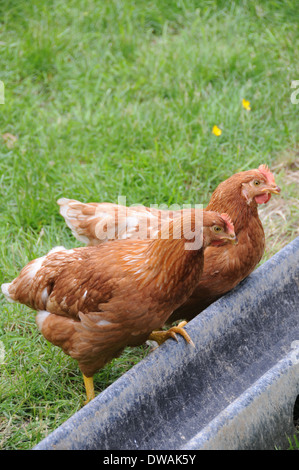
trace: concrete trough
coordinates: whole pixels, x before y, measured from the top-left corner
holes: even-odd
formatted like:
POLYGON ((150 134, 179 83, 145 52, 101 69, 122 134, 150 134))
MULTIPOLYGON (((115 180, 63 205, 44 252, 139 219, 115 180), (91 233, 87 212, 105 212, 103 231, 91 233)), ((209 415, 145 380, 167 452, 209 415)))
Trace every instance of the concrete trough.
POLYGON ((256 270, 233 290, 213 304, 189 323, 186 328, 197 347, 193 348, 180 337, 178 343, 169 340, 130 370, 36 446, 36 450, 60 449, 79 450, 126 450, 263 449, 286 448, 289 440, 295 433, 294 420, 298 418, 299 400, 299 237, 256 270))

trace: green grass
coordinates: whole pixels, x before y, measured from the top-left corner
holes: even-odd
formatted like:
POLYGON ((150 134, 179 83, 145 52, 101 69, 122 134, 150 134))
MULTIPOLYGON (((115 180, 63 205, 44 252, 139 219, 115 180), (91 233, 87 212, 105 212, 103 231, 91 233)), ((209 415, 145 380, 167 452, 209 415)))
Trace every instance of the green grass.
MULTIPOLYGON (((0 105, 0 283, 10 281, 28 261, 43 254, 57 243, 70 247, 77 245, 58 213, 57 199, 62 196, 88 201, 117 201, 118 194, 127 196, 127 203, 160 204, 207 203, 212 191, 220 181, 240 170, 252 168, 262 163, 274 164, 280 155, 292 153, 294 161, 298 150, 298 106, 291 103, 291 81, 298 79, 298 9, 294 1, 168 1, 75 0, 71 2, 8 0, 0 5, 0 79, 5 83, 5 105, 0 105), (18 138, 13 146, 1 136, 7 132, 18 138), (252 110, 248 113, 241 105, 242 97, 250 101, 252 110), (222 129, 222 136, 216 137, 211 132, 214 123, 222 129)), ((84 395, 83 384, 76 363, 45 341, 36 330, 34 314, 22 306, 8 304, 0 298, 0 339, 5 350, 5 358, 0 367, 0 447, 6 449, 29 449, 80 408, 84 395)), ((96 390, 100 392, 148 352, 142 347, 136 352, 127 352, 96 375, 96 390)), ((295 198, 295 189, 291 184, 288 194, 295 198)), ((295 230, 289 230, 287 241, 296 235, 295 230)))

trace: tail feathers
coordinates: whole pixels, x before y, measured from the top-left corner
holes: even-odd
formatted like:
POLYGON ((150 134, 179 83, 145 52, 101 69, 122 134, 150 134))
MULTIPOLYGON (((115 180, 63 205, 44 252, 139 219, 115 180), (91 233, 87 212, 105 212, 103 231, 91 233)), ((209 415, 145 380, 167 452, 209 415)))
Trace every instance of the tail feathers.
POLYGON ((10 283, 5 283, 1 285, 1 288, 2 292, 7 300, 9 302, 13 303, 15 302, 12 298, 9 292, 9 286, 12 284, 10 283))
POLYGON ((162 221, 167 221, 171 218, 175 217, 177 212, 179 216, 182 211, 162 211, 158 209, 141 206, 127 207, 122 205, 110 203, 82 203, 73 199, 62 198, 57 201, 60 207, 60 213, 76 239, 85 244, 90 245, 97 245, 110 240, 132 238, 130 239, 148 238, 156 236, 162 221))
MULTIPOLYGON (((57 252, 64 251, 68 251, 62 246, 57 246, 52 249, 44 256, 35 259, 31 261, 25 266, 23 268, 17 277, 13 281, 9 283, 5 283, 1 285, 1 290, 8 302, 17 302, 22 303, 35 308, 35 304, 33 300, 32 293, 36 291, 35 279, 37 274, 43 267, 44 262, 50 254, 57 252)), ((42 296, 43 299, 43 293, 42 296)))
POLYGON ((60 215, 64 218, 67 225, 71 230, 74 237, 81 242, 85 244, 89 244, 89 238, 84 235, 79 233, 80 229, 79 228, 79 220, 82 219, 82 208, 83 204, 78 201, 71 199, 64 198, 60 198, 57 202, 60 207, 60 215))

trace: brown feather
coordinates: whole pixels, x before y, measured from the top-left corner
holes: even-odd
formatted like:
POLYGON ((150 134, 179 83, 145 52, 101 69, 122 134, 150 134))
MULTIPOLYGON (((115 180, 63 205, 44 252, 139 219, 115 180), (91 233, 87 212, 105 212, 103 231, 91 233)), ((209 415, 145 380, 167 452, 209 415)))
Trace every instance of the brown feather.
POLYGON ((263 177, 257 169, 236 174, 220 184, 213 193, 210 201, 205 210, 223 212, 228 213, 233 222, 238 241, 238 245, 228 245, 217 247, 209 246, 205 251, 204 269, 200 282, 189 299, 170 316, 169 323, 183 318, 190 320, 216 300, 236 286, 252 272, 263 256, 265 245, 265 239, 263 227, 258 215, 257 204, 254 199, 249 205, 242 195, 242 184, 247 183, 254 178, 263 177))
MULTIPOLYGON (((243 185, 256 178, 269 185, 276 186, 274 176, 266 165, 260 165, 258 169, 241 172, 233 175, 218 186, 214 192, 208 205, 205 210, 226 213, 232 220, 238 240, 238 244, 215 247, 211 246, 206 249, 203 275, 198 286, 194 291, 191 297, 170 317, 169 322, 184 318, 190 320, 225 293, 229 291, 252 272, 263 256, 265 245, 264 231, 258 215, 257 202, 254 198, 247 200, 243 191, 243 185)), ((163 225, 168 220, 180 215, 182 211, 162 211, 141 206, 132 208, 119 207, 115 204, 97 203, 92 203, 93 212, 92 219, 84 216, 89 204, 82 204, 76 201, 61 199, 59 203, 61 207, 61 214, 65 217, 77 238, 79 233, 86 238, 86 242, 93 245, 103 242, 97 238, 97 224, 100 224, 104 213, 109 214, 112 218, 119 210, 122 214, 122 223, 117 226, 114 238, 126 237, 131 238, 150 237, 149 227, 158 224, 163 225), (136 219, 136 224, 126 232, 126 218, 136 219), (74 206, 78 212, 74 213, 74 206), (78 224, 76 229, 74 224, 78 224)))
POLYGON ((189 221, 188 230, 179 218, 170 223, 169 238, 163 238, 166 232, 162 230, 154 240, 119 240, 99 245, 66 250, 62 247, 56 248, 43 257, 32 261, 22 269, 18 277, 10 283, 2 286, 3 292, 12 300, 25 304, 38 311, 37 323, 44 337, 77 360, 81 369, 85 376, 91 376, 108 361, 120 354, 124 347, 142 344, 153 330, 161 328, 171 313, 189 297, 199 281, 203 268, 203 257, 204 249, 219 236, 209 228, 216 223, 231 237, 231 227, 219 214, 212 212, 201 212, 204 228, 198 222, 195 211, 184 214, 184 219, 189 221), (191 239, 195 232, 204 236, 196 250, 185 250, 186 242, 191 239))

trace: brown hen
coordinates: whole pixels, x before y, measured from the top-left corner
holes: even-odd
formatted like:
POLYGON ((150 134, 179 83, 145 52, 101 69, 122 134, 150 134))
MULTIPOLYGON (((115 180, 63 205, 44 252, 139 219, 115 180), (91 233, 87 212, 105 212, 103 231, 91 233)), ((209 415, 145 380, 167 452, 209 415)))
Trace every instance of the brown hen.
MULTIPOLYGON (((263 256, 265 246, 264 231, 258 215, 257 205, 268 202, 272 193, 280 193, 280 188, 276 185, 274 177, 266 165, 260 165, 258 169, 241 172, 233 175, 218 186, 213 193, 210 201, 205 210, 228 213, 233 222, 238 240, 238 245, 228 245, 217 248, 212 246, 206 249, 203 275, 197 287, 190 298, 168 318, 170 322, 180 319, 190 320, 224 294, 229 291, 252 272, 263 256)), ((81 203, 77 201, 63 198, 58 201, 61 214, 77 239, 90 245, 96 245, 110 239, 121 238, 145 238, 149 237, 170 219, 180 216, 181 211, 170 211, 144 207, 126 207, 108 203, 81 203)))
MULTIPOLYGON (((38 311, 36 319, 38 327, 45 338, 52 343, 62 348, 64 352, 77 360, 84 377, 88 401, 94 397, 92 375, 109 361, 120 354, 126 346, 140 345, 147 340, 152 331, 161 328, 171 313, 189 297, 198 283, 203 270, 204 250, 210 244, 236 242, 233 226, 227 215, 193 210, 186 213, 182 219, 177 218, 161 231, 155 240, 121 240, 106 243, 97 247, 84 247, 68 250, 62 247, 57 247, 41 258, 33 260, 22 269, 18 277, 11 282, 1 286, 6 299, 24 304, 38 311)), ((182 334, 189 340, 188 335, 176 330, 182 334)))
POLYGON ((258 215, 257 205, 268 202, 271 197, 271 193, 278 194, 280 189, 275 182, 274 176, 265 165, 260 165, 258 169, 246 171, 235 174, 220 184, 213 193, 208 206, 204 209, 208 211, 227 212, 231 218, 235 228, 235 232, 238 239, 238 244, 233 246, 209 247, 205 250, 204 270, 198 285, 190 298, 171 315, 168 322, 173 322, 181 318, 190 320, 223 295, 232 289, 250 274, 255 268, 261 259, 265 249, 265 239, 263 227, 258 215))

